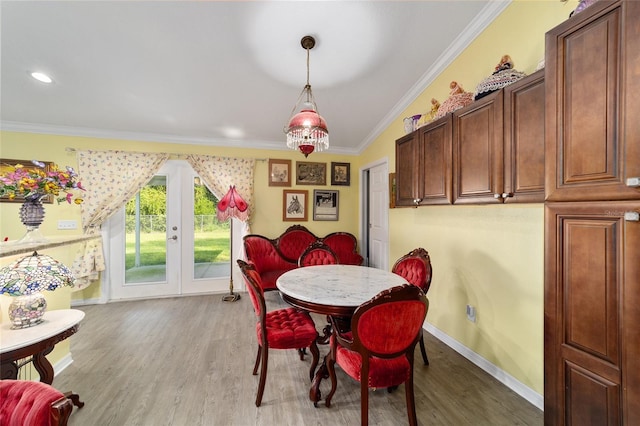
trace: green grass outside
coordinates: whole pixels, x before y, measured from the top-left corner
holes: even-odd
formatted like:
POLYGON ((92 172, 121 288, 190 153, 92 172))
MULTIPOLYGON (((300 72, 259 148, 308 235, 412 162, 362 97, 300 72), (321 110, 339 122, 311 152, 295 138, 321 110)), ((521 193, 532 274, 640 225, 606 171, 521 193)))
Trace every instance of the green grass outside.
MULTIPOLYGON (((229 233, 228 229, 218 230, 194 234, 194 251, 195 263, 207 263, 230 262, 229 243, 229 233)), ((167 240, 166 233, 142 233, 140 236, 140 266, 163 265, 167 263, 165 257, 167 240)), ((125 258, 127 270, 134 267, 135 259, 135 234, 126 234, 126 253, 125 258)))

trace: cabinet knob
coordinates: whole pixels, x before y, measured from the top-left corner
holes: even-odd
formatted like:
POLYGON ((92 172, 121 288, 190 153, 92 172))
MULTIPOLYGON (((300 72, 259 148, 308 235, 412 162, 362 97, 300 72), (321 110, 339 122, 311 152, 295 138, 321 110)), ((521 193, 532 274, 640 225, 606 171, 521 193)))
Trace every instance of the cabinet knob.
POLYGON ((511 193, 503 193, 502 196, 502 198, 508 198, 513 197, 513 194, 511 193))
POLYGON ((415 198, 413 201, 414 205, 417 207, 420 203, 423 200, 420 198, 415 198))
POLYGON ((501 194, 497 193, 494 193, 494 197, 495 199, 499 199, 501 198, 501 194))
POLYGON ((632 177, 626 179, 626 185, 630 187, 640 187, 640 177, 632 177))

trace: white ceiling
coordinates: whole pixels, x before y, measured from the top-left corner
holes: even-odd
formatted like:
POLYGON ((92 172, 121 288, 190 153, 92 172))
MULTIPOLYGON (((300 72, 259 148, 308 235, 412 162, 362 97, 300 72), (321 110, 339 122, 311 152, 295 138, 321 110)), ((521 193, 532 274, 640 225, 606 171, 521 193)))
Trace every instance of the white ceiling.
POLYGON ((506 6, 509 1, 257 1, 219 2, 195 1, 0 1, 1 34, 0 120, 3 130, 10 130, 211 145, 283 149, 284 143, 283 127, 306 80, 306 53, 299 41, 307 33, 316 37, 316 47, 310 51, 310 81, 319 110, 329 125, 331 152, 354 154, 361 152, 506 6), (29 77, 32 71, 44 71, 55 80, 48 86, 29 77))

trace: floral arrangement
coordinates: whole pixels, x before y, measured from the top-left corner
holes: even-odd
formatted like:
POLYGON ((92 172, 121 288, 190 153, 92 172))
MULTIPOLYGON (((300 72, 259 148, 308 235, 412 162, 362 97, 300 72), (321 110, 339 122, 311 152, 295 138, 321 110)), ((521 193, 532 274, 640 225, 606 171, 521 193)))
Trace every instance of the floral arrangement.
POLYGON ((54 164, 47 170, 44 163, 34 160, 30 163, 37 167, 26 167, 22 164, 8 165, 9 171, 0 176, 0 196, 8 196, 9 199, 13 199, 17 196, 21 196, 27 199, 39 196, 54 195, 59 203, 66 200, 69 203, 81 204, 84 200, 75 194, 73 190, 85 190, 82 186, 74 169, 67 166, 65 170, 61 170, 54 164))

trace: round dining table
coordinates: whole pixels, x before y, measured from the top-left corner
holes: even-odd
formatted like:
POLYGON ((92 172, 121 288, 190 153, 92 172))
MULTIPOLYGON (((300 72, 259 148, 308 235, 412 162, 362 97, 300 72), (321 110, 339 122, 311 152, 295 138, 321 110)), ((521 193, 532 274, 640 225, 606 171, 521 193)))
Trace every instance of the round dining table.
POLYGON ((351 316, 358 306, 374 297, 380 292, 395 286, 407 284, 406 280, 399 275, 383 270, 371 267, 348 265, 318 265, 294 269, 284 273, 277 280, 276 285, 284 301, 296 307, 312 312, 325 315, 347 317, 351 316))
MULTIPOLYGON (((343 324, 345 328, 349 327, 350 319, 356 309, 365 302, 371 299, 383 290, 409 283, 399 275, 387 271, 371 267, 348 265, 318 265, 294 269, 284 273, 277 279, 276 284, 283 300, 293 306, 310 312, 333 317, 337 324, 343 324)), ((309 394, 311 400, 316 407, 321 398, 320 383, 324 378, 328 378, 325 357, 314 377, 309 394)), ((328 324, 323 330, 324 335, 319 337, 319 343, 327 343, 331 334, 331 328, 328 324)))

